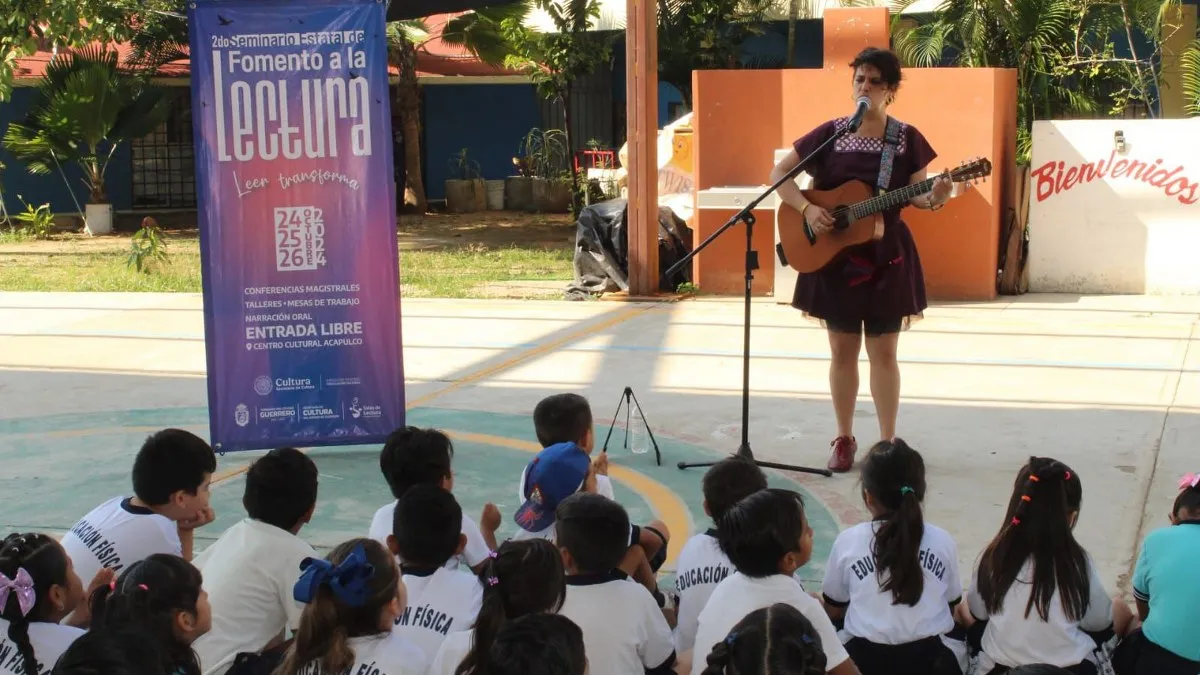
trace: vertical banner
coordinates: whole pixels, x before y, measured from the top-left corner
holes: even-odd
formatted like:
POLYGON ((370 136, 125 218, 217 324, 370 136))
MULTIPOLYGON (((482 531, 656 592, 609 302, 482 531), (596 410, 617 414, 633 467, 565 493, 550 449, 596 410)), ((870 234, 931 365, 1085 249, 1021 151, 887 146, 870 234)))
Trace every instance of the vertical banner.
POLYGON ((383 0, 195 0, 189 3, 192 93, 211 434, 214 448, 223 452, 294 445, 317 446, 379 442, 404 422, 403 370, 401 361, 399 287, 384 4, 383 0))

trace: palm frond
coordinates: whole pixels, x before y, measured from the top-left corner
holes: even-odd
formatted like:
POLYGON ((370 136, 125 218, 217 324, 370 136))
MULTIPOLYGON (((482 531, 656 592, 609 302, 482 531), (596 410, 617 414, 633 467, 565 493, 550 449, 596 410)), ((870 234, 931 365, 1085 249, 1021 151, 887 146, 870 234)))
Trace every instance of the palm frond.
POLYGON ((1180 56, 1180 66, 1182 90, 1185 98, 1185 109, 1190 116, 1200 116, 1200 40, 1194 40, 1180 56))

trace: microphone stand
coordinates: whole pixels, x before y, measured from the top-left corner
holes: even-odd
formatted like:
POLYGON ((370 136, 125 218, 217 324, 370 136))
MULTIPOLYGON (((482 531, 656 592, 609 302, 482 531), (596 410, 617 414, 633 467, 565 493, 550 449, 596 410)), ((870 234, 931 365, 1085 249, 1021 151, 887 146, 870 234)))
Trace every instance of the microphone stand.
MULTIPOLYGON (((856 114, 848 123, 840 128, 786 174, 749 203, 692 251, 678 261, 662 275, 664 279, 670 277, 727 230, 740 221, 746 224, 743 359, 742 408, 741 442, 735 454, 762 467, 828 476, 832 476, 831 470, 760 461, 754 458, 749 441, 749 384, 750 362, 751 300, 753 271, 759 268, 758 254, 753 248, 753 227, 756 221, 753 209, 786 182, 794 179, 812 159, 826 147, 845 134, 856 130, 861 123, 862 114, 856 114)), ((681 469, 710 466, 717 462, 679 462, 677 466, 681 469)))

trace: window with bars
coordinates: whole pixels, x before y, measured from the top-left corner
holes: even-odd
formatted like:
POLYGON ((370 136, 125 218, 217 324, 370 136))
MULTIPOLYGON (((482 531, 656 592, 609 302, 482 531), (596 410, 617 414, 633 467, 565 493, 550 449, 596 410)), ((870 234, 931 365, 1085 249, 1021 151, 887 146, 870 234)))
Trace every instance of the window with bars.
POLYGON ((170 113, 166 121, 148 135, 131 143, 133 208, 138 209, 169 208, 195 208, 196 202, 193 139, 190 91, 185 88, 172 97, 170 113))

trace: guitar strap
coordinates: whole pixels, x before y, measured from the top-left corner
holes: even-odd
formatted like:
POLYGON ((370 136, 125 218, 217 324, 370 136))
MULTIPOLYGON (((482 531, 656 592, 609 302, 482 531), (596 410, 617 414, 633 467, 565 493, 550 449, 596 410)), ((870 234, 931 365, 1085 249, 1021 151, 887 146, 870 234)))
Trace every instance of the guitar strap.
POLYGON ((889 190, 896 152, 899 144, 900 124, 896 119, 889 116, 885 132, 884 145, 881 155, 881 163, 877 183, 877 194, 883 194, 889 190))

